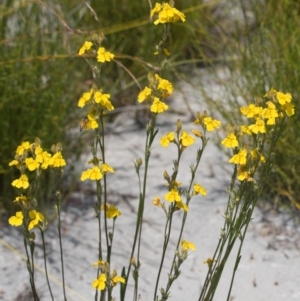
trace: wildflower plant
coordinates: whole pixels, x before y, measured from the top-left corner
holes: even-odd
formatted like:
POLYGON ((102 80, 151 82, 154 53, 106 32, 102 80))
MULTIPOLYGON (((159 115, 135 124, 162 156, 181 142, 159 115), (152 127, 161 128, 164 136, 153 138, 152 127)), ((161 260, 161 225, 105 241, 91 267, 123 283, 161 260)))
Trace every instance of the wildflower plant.
MULTIPOLYGON (((128 255, 128 261, 119 273, 112 267, 111 256, 113 252, 114 232, 117 225, 118 218, 122 218, 122 213, 116 206, 108 202, 107 182, 114 176, 114 168, 106 161, 105 134, 105 117, 107 112, 115 110, 110 94, 101 87, 101 81, 106 64, 114 63, 117 57, 103 46, 104 35, 96 35, 89 41, 85 41, 77 54, 86 58, 93 71, 94 83, 88 91, 83 92, 78 101, 78 107, 84 110, 83 117, 80 123, 80 131, 92 131, 91 159, 87 162, 88 166, 81 174, 81 181, 94 181, 96 188, 96 201, 94 208, 98 225, 98 249, 97 260, 93 265, 96 269, 94 280, 90 284, 95 290, 94 300, 114 300, 115 286, 120 285, 120 300, 126 300, 127 285, 130 281, 134 282, 134 300, 138 300, 140 270, 142 262, 141 254, 142 230, 147 189, 148 173, 153 143, 158 133, 157 116, 167 111, 169 107, 165 99, 173 94, 173 83, 164 77, 164 72, 168 65, 169 52, 168 47, 169 28, 172 22, 185 22, 185 16, 174 7, 174 2, 168 3, 157 3, 150 14, 154 24, 163 27, 162 39, 155 47, 154 55, 159 64, 155 72, 149 72, 147 86, 142 89, 137 97, 138 103, 149 102, 151 117, 146 126, 144 157, 135 159, 134 166, 138 179, 139 201, 131 251, 128 255)), ((239 243, 232 279, 227 298, 229 300, 232 285, 241 256, 241 250, 254 208, 274 164, 274 150, 277 142, 284 130, 285 119, 293 115, 295 111, 290 94, 271 89, 263 98, 257 98, 255 103, 240 109, 241 114, 245 117, 245 124, 227 127, 228 134, 221 143, 233 153, 228 162, 234 166, 230 186, 228 190, 228 202, 224 217, 224 224, 214 253, 203 262, 208 265, 208 272, 198 300, 212 300, 227 261, 235 244, 239 243)), ((195 177, 204 151, 208 143, 210 135, 221 127, 221 121, 215 119, 205 111, 201 113, 197 111, 191 132, 185 129, 179 119, 173 132, 169 132, 160 138, 160 144, 162 148, 175 147, 176 153, 172 166, 172 172, 164 171, 163 176, 167 190, 160 196, 154 198, 153 205, 163 212, 165 219, 162 248, 153 295, 153 301, 163 301, 169 298, 172 285, 180 275, 180 270, 190 251, 196 250, 195 244, 184 237, 184 230, 191 200, 195 197, 207 195, 207 191, 195 177), (175 218, 180 220, 180 228, 165 287, 160 287, 163 269, 175 218), (191 150, 191 145, 197 145, 197 150, 194 156, 194 163, 190 165, 190 177, 184 187, 178 177, 183 155, 191 150)), ((17 148, 15 158, 8 165, 18 167, 21 176, 11 183, 22 192, 15 200, 21 209, 8 219, 11 226, 23 226, 24 242, 27 258, 27 263, 34 300, 39 300, 34 283, 34 261, 35 229, 40 229, 43 242, 45 268, 50 293, 53 300, 50 284, 47 274, 44 234, 47 224, 45 214, 39 211, 39 203, 36 196, 40 174, 49 168, 58 169, 60 176, 66 163, 63 157, 61 144, 57 144, 52 147, 52 155, 42 149, 40 140, 36 139, 34 143, 24 142, 17 148)), ((60 244, 64 300, 66 300, 60 218, 60 193, 57 189, 56 196, 57 201, 58 231, 60 244)))
POLYGON ((228 133, 221 143, 225 147, 232 150, 232 156, 229 161, 234 167, 228 192, 227 208, 224 214, 224 224, 221 230, 220 238, 215 251, 212 256, 204 261, 208 266, 208 271, 199 300, 213 300, 216 289, 220 280, 227 261, 236 243, 239 245, 238 249, 235 255, 235 263, 232 275, 231 281, 226 300, 230 300, 230 295, 237 268, 241 259, 241 251, 249 224, 258 199, 267 181, 274 164, 275 150, 276 143, 284 131, 286 118, 295 114, 295 108, 291 101, 292 97, 290 93, 283 93, 272 88, 263 98, 256 98, 255 103, 240 108, 240 112, 246 119, 244 124, 240 126, 228 126, 228 133))
MULTIPOLYGON (((42 148, 40 139, 36 138, 34 143, 27 141, 23 142, 17 147, 14 158, 9 164, 9 166, 15 166, 20 172, 20 177, 12 182, 11 185, 18 189, 20 193, 13 202, 17 204, 20 208, 14 215, 10 217, 8 221, 11 226, 22 226, 23 230, 24 245, 27 258, 27 265, 33 297, 35 301, 39 299, 36 289, 34 276, 35 272, 34 258, 35 240, 36 235, 34 230, 39 229, 41 234, 44 254, 45 273, 50 294, 53 300, 51 288, 48 276, 45 245, 44 232, 47 227, 47 220, 42 212, 40 212, 39 203, 37 198, 40 181, 40 176, 48 169, 53 169, 57 170, 60 179, 62 172, 62 168, 66 166, 66 162, 62 155, 62 147, 60 143, 53 145, 51 149, 52 154, 42 148)), ((60 221, 60 192, 58 188, 55 195, 56 197, 56 208, 58 219, 58 232, 60 244, 63 283, 64 283, 63 262, 63 258, 60 221)))

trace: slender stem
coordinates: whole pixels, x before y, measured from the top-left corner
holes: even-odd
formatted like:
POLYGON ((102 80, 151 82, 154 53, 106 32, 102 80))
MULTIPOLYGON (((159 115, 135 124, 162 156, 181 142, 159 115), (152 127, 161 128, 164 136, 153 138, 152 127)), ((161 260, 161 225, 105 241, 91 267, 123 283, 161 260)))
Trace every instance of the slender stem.
POLYGON ((49 279, 48 274, 47 264, 46 253, 45 242, 44 237, 44 233, 42 229, 40 228, 41 235, 42 239, 44 260, 44 266, 46 277, 48 287, 51 297, 52 301, 54 301, 54 300, 51 288, 49 279))
MULTIPOLYGON (((146 137, 145 146, 145 152, 144 157, 145 165, 143 181, 143 187, 139 197, 139 202, 136 226, 133 244, 130 258, 126 276, 126 281, 124 285, 122 285, 121 296, 121 300, 124 301, 130 272, 132 264, 131 261, 134 255, 137 242, 140 249, 141 237, 140 227, 143 220, 144 206, 146 193, 147 181, 148 169, 149 161, 151 153, 151 146, 157 132, 158 131, 154 132, 157 117, 155 113, 152 118, 148 125, 149 129, 148 128, 146 137), (138 238, 139 235, 139 240, 138 238)), ((139 254, 138 252, 137 263, 139 267, 139 254)))
MULTIPOLYGON (((187 198, 187 205, 189 205, 190 199, 190 193, 195 176, 197 170, 203 154, 205 148, 206 148, 208 141, 205 136, 206 132, 204 132, 204 136, 202 140, 202 148, 197 151, 197 158, 195 167, 192 173, 192 174, 189 187, 187 193, 188 197, 187 198)), ((184 229, 185 223, 187 216, 187 212, 184 212, 182 220, 181 225, 180 233, 178 238, 177 243, 176 249, 178 249, 182 236, 184 229)), ((173 271, 173 263, 171 266, 170 272, 169 274, 171 275, 173 271)), ((175 261, 176 255, 174 255, 172 263, 175 261)))
POLYGON ((236 258, 236 260, 230 285, 227 297, 227 301, 231 300, 230 299, 230 296, 233 285, 234 280, 236 271, 241 257, 241 252, 244 241, 246 234, 250 221, 253 211, 255 207, 256 202, 255 202, 252 207, 250 212, 248 220, 247 219, 246 224, 243 233, 238 251, 236 258))
MULTIPOLYGON (((104 198, 104 209, 103 213, 104 217, 104 222, 105 234, 107 250, 107 261, 110 265, 111 248, 109 240, 108 229, 106 213, 107 211, 107 179, 106 174, 104 174, 103 179, 104 184, 103 188, 104 198)), ((103 163, 106 163, 105 154, 105 143, 104 128, 103 111, 101 111, 100 119, 99 136, 100 134, 99 141, 100 149, 103 163)))
POLYGON ((57 225, 59 238, 60 254, 61 262, 62 274, 63 292, 64 297, 64 301, 67 301, 65 286, 65 278, 64 267, 63 252, 62 243, 61 226, 61 220, 60 203, 60 193, 56 193, 56 201, 58 217, 58 227, 57 225))
MULTIPOLYGON (((101 228, 101 214, 100 210, 101 206, 101 201, 102 189, 100 181, 96 181, 97 197, 96 211, 98 222, 98 260, 102 260, 102 247, 101 228)), ((98 290, 96 287, 95 292, 95 301, 99 300, 98 299, 98 290)), ((97 278, 99 277, 100 271, 101 270, 97 269, 97 278)))
MULTIPOLYGON (((172 221, 174 209, 173 205, 172 208, 170 210, 170 216, 167 221, 165 228, 165 238, 164 242, 162 255, 157 277, 155 289, 154 294, 154 301, 156 297, 161 273, 165 257, 165 255, 169 241, 171 233, 172 227, 172 221)), ((167 293, 169 286, 167 286, 166 293, 167 293)), ((173 264, 174 260, 172 263, 172 267, 173 265, 173 264)), ((169 282, 168 283, 169 285, 169 282)))
POLYGON ((31 260, 31 264, 32 278, 34 289, 34 296, 35 300, 39 300, 39 297, 38 297, 35 285, 35 280, 34 282, 35 276, 34 278, 35 274, 34 259, 34 252, 35 242, 33 241, 31 241, 30 244, 31 260))
POLYGON ((29 240, 31 256, 29 255, 27 243, 26 235, 24 235, 24 245, 26 253, 27 259, 27 268, 29 273, 30 279, 30 283, 34 300, 35 301, 39 301, 39 298, 36 291, 34 277, 34 262, 32 261, 33 257, 33 251, 34 245, 32 248, 31 243, 29 240))

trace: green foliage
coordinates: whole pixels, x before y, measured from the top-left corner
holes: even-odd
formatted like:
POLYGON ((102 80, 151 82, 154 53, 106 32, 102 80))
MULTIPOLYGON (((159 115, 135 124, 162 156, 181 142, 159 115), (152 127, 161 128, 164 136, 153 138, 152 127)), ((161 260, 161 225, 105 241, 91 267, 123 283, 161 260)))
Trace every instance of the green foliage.
MULTIPOLYGON (((299 26, 300 8, 300 2, 295 0, 277 1, 271 0, 267 2, 264 14, 257 9, 257 13, 260 20, 260 26, 254 34, 254 43, 249 43, 254 53, 254 59, 253 66, 250 70, 255 72, 252 76, 257 78, 261 88, 273 86, 275 88, 291 92, 293 96, 296 108, 296 113, 295 117, 289 120, 289 124, 284 134, 284 138, 279 142, 276 159, 277 164, 268 184, 268 192, 279 197, 278 201, 283 201, 289 206, 291 205, 300 210, 300 198, 298 192, 300 188, 300 179, 299 175, 300 161, 299 151, 300 147, 300 140, 299 133, 300 129, 299 114, 300 96, 299 90, 300 70, 299 60, 300 48, 300 30, 299 26)), ((247 63, 252 64, 248 56, 247 63)))
MULTIPOLYGON (((75 108, 80 95, 91 83, 92 74, 82 58, 75 56, 84 39, 90 39, 93 33, 104 32, 106 39, 103 46, 107 47, 116 54, 117 65, 112 63, 108 72, 110 76, 102 79, 102 86, 111 94, 115 106, 122 106, 136 103, 136 96, 139 90, 135 80, 146 83, 146 74, 152 67, 156 59, 153 55, 156 46, 151 41, 158 41, 162 33, 153 26, 149 26, 145 31, 145 26, 149 24, 149 3, 145 1, 94 1, 78 3, 77 1, 48 1, 22 2, 14 0, 6 0, 1 2, 0 25, 0 87, 1 91, 0 108, 0 125, 2 132, 0 139, 1 146, 0 161, 0 204, 10 204, 13 196, 10 184, 18 175, 12 173, 8 167, 18 143, 38 136, 43 142, 44 147, 50 148, 53 142, 64 141, 64 154, 69 158, 78 156, 83 145, 78 137, 70 137, 69 130, 78 127, 79 120, 84 116, 78 116, 78 112, 75 108), (153 61, 149 64, 143 59, 153 57, 153 61)), ((203 43, 205 23, 208 17, 209 6, 198 0, 189 0, 176 6, 190 18, 186 29, 182 24, 175 24, 172 29, 176 36, 176 40, 172 40, 172 32, 170 46, 171 55, 169 64, 173 70, 179 65, 187 64, 187 59, 201 60, 201 53, 196 45, 203 43), (179 62, 176 66, 172 65, 174 57, 179 62)), ((46 183, 48 192, 42 197, 46 201, 53 193, 53 184, 46 183)))
MULTIPOLYGON (((68 33, 61 23, 47 7, 37 2, 28 2, 22 6, 20 1, 2 1, 0 32, 1 36, 0 41, 0 89, 1 93, 0 112, 0 123, 1 131, 0 142, 1 146, 0 161, 0 203, 5 205, 11 203, 13 196, 10 183, 20 174, 14 174, 7 165, 13 158, 16 148, 20 141, 32 140, 39 135, 45 144, 49 149, 55 141, 64 141, 68 149, 70 145, 70 140, 66 133, 71 124, 70 120, 74 118, 74 107, 78 93, 77 86, 72 83, 81 81, 81 74, 77 71, 80 65, 70 54, 68 38, 68 33)), ((53 187, 47 182, 47 192, 42 197, 45 201, 53 192, 53 187)))
MULTIPOLYGON (((226 41, 226 46, 223 53, 219 53, 216 59, 228 67, 229 74, 224 81, 224 72, 222 78, 218 77, 215 64, 212 65, 213 75, 223 87, 226 92, 222 95, 227 101, 213 99, 209 93, 204 94, 208 103, 228 121, 233 124, 239 118, 237 112, 243 98, 248 103, 253 102, 253 95, 260 95, 272 87, 278 90, 292 93, 296 109, 296 115, 288 121, 288 126, 284 134, 284 138, 278 142, 276 154, 276 164, 266 188, 266 197, 270 199, 274 206, 278 203, 284 204, 291 209, 300 209, 300 198, 298 192, 300 188, 300 179, 299 175, 300 161, 299 151, 300 147, 300 139, 299 135, 300 127, 299 114, 300 96, 299 92, 300 68, 299 62, 300 48, 300 30, 299 26, 300 8, 300 2, 293 0, 280 1, 276 0, 260 1, 246 1, 239 0, 236 7, 240 8, 240 14, 235 22, 228 26, 229 17, 219 20, 215 20, 215 31, 221 34, 220 41, 226 41)), ((219 43, 214 45, 216 49, 220 47, 219 43)))

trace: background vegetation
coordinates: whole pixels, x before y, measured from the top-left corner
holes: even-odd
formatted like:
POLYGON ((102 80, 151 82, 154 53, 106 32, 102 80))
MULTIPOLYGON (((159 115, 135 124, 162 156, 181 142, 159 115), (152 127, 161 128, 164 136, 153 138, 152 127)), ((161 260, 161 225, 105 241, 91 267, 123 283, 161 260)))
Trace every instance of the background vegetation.
POLYGON ((299 132, 300 128, 299 113, 299 95, 300 67, 299 63, 300 53, 300 29, 299 25, 300 7, 300 1, 288 0, 246 1, 240 0, 236 2, 240 12, 240 20, 231 26, 231 33, 228 38, 228 27, 224 27, 224 23, 216 23, 217 30, 227 42, 226 47, 220 57, 223 62, 222 66, 226 66, 229 75, 223 80, 216 71, 216 65, 211 65, 212 76, 222 82, 227 94, 223 95, 225 102, 213 99, 206 93, 206 100, 229 122, 234 122, 239 115, 235 113, 242 99, 248 103, 252 101, 255 96, 262 95, 272 87, 278 90, 292 93, 296 107, 296 115, 289 120, 289 126, 285 133, 285 138, 280 141, 276 153, 276 160, 277 164, 268 182, 266 192, 266 199, 270 201, 273 207, 277 209, 279 204, 290 209, 299 216, 300 202, 299 192, 300 186, 300 158, 299 154, 300 142, 299 132))
MULTIPOLYGON (((110 77, 105 79, 106 91, 113 95, 113 100, 116 105, 121 107, 134 104, 139 90, 133 78, 137 79, 142 86, 147 74, 155 60, 147 62, 155 50, 155 46, 148 42, 158 40, 161 35, 153 26, 149 26, 149 1, 112 0, 108 1, 103 0, 77 1, 3 0, 0 5, 0 126, 1 130, 0 143, 1 147, 0 160, 0 203, 7 209, 12 209, 7 206, 14 197, 9 183, 18 176, 8 167, 8 163, 12 158, 17 145, 22 141, 38 136, 42 141, 44 146, 50 148, 52 144, 61 141, 64 146, 64 156, 69 159, 70 168, 65 175, 67 180, 71 178, 76 159, 84 147, 79 135, 78 124, 82 116, 76 108, 79 95, 90 86, 92 74, 86 63, 76 54, 83 41, 90 38, 92 34, 103 31, 106 37, 103 45, 116 55, 117 64, 110 64, 110 77)), ((206 68, 213 78, 223 83, 226 93, 223 97, 227 103, 214 99, 200 86, 199 90, 207 102, 229 122, 233 122, 236 118, 237 103, 242 99, 248 102, 253 101, 253 96, 262 94, 271 87, 292 93, 296 104, 299 103, 299 71, 300 29, 299 25, 300 3, 296 0, 235 0, 231 1, 177 0, 175 6, 186 14, 187 22, 172 26, 170 52, 171 67, 169 71, 180 80, 190 81, 189 75, 194 68, 206 68), (217 68, 226 66, 231 78, 225 82, 218 75, 217 68), (176 59, 176 65, 171 62, 176 59)), ((296 110, 296 116, 290 120, 290 128, 280 143, 276 166, 267 192, 274 205, 280 202, 295 210, 300 209, 300 198, 296 192, 300 189, 299 162, 300 137, 299 110, 296 110)), ((53 194, 54 186, 47 181, 42 199, 48 202, 53 194)))

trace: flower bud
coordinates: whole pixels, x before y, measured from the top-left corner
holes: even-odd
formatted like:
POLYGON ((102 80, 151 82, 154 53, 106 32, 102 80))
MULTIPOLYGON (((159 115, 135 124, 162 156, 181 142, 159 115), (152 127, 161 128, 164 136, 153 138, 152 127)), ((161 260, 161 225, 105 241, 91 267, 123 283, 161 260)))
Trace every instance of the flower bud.
POLYGON ((164 171, 163 176, 165 180, 169 183, 170 181, 170 177, 167 172, 168 171, 164 171))
POLYGON ((182 128, 182 121, 181 123, 180 119, 178 119, 176 125, 176 132, 178 135, 181 130, 182 128))

